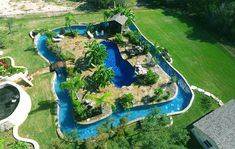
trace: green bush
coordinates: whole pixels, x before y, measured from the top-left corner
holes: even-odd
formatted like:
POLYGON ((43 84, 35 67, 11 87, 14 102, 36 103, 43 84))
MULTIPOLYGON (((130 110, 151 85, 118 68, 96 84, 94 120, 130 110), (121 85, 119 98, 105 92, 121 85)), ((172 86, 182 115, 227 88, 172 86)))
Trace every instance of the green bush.
POLYGON ((78 31, 74 31, 72 32, 67 32, 64 34, 65 36, 76 37, 79 35, 78 31))
POLYGON ((122 45, 124 45, 124 40, 122 34, 118 33, 119 34, 116 34, 113 40, 115 43, 122 45))
POLYGON ((154 94, 156 98, 158 98, 163 95, 164 92, 162 88, 157 88, 154 90, 154 94))
POLYGON ((169 99, 171 95, 169 91, 167 91, 164 97, 163 98, 163 99, 168 100, 169 99))
POLYGON ((146 85, 152 85, 156 83, 158 81, 159 77, 157 74, 150 69, 147 71, 147 73, 144 78, 144 81, 146 85))
POLYGON ((131 107, 132 105, 133 107, 133 103, 134 97, 132 93, 127 93, 129 94, 123 94, 120 99, 119 101, 124 108, 126 109, 131 107))
POLYGON ((174 76, 170 78, 170 83, 176 83, 177 79, 176 76, 174 76))
POLYGON ((201 100, 201 105, 205 111, 206 110, 213 108, 212 107, 212 98, 207 96, 203 96, 201 100))
POLYGON ((124 35, 127 37, 128 37, 130 43, 134 44, 135 45, 140 45, 140 40, 141 36, 139 32, 133 31, 129 31, 124 35))

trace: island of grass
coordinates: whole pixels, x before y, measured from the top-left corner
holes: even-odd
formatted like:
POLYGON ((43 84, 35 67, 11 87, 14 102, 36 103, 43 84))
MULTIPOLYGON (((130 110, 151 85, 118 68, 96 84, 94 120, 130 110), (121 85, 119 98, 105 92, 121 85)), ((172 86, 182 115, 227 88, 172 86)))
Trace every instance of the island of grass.
POLYGON ((79 35, 78 32, 72 30, 70 25, 67 33, 65 28, 61 28, 58 35, 50 31, 46 31, 48 49, 54 53, 62 60, 70 62, 67 68, 67 81, 61 84, 61 89, 67 89, 71 98, 73 106, 73 112, 76 120, 81 124, 87 124, 96 122, 111 115, 113 110, 125 110, 129 108, 149 104, 154 104, 169 101, 174 98, 177 92, 177 86, 175 82, 175 77, 171 78, 157 65, 158 61, 155 57, 156 52, 159 52, 159 48, 155 49, 152 54, 150 53, 151 49, 151 45, 141 39, 141 35, 137 32, 129 30, 127 23, 122 32, 113 32, 104 27, 106 22, 95 25, 89 25, 87 28, 87 34, 83 35, 79 35), (63 39, 56 40, 54 39, 60 35, 63 39), (92 38, 93 34, 96 34, 95 38, 92 38))

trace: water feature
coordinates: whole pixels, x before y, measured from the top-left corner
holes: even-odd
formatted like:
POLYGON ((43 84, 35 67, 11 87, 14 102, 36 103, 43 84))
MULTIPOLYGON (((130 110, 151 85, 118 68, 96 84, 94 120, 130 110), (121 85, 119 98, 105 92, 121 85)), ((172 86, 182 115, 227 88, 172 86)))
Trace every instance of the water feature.
POLYGON ((105 61, 105 65, 107 68, 111 68, 113 69, 115 73, 115 78, 114 76, 113 82, 116 87, 120 88, 123 86, 128 86, 132 84, 135 80, 134 68, 133 67, 129 62, 123 59, 116 44, 117 43, 115 43, 111 41, 102 41, 101 44, 105 45, 106 49, 108 53, 108 57, 105 61))
MULTIPOLYGON (((96 136, 96 129, 103 123, 109 119, 114 119, 113 126, 117 126, 120 118, 126 116, 128 113, 128 120, 130 121, 147 116, 151 111, 151 109, 156 107, 160 108, 162 113, 170 114, 184 110, 190 103, 192 99, 193 95, 189 87, 181 75, 168 64, 163 58, 158 55, 160 63, 159 64, 164 71, 170 76, 175 76, 177 81, 176 81, 178 88, 178 92, 175 98, 171 101, 159 104, 151 105, 147 105, 131 108, 129 111, 119 110, 116 111, 108 117, 95 123, 84 125, 76 124, 76 123, 73 117, 72 106, 71 101, 69 97, 67 92, 60 89, 61 82, 65 81, 67 76, 65 69, 61 69, 57 70, 56 75, 57 73, 54 83, 54 88, 58 98, 58 112, 59 126, 62 132, 65 133, 70 132, 72 129, 78 132, 80 136, 80 139, 85 139, 90 138, 96 136)), ((59 59, 48 50, 46 46, 46 39, 45 34, 39 37, 37 48, 40 54, 46 58, 51 64, 59 60, 59 59)), ((82 36, 86 31, 86 26, 73 26, 73 30, 77 30, 82 36)), ((130 26, 130 29, 136 30, 135 26, 130 26)), ((53 30, 58 33, 59 29, 53 30)), ((152 47, 153 49, 153 44, 152 47)))

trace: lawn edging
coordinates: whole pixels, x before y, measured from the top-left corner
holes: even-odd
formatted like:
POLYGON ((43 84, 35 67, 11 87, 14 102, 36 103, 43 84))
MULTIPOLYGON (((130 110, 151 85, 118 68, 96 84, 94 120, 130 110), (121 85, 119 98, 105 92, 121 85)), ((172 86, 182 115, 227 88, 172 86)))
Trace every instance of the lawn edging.
MULTIPOLYGON (((181 110, 182 111, 174 112, 166 115, 177 115, 185 112, 189 110, 190 106, 191 107, 195 96, 194 93, 189 84, 185 78, 177 69, 172 66, 172 64, 167 61, 163 58, 172 68, 173 69, 181 76, 187 85, 192 94, 192 97, 188 105, 185 109, 181 110)), ((154 45, 152 41, 151 41, 145 36, 143 34, 138 27, 133 21, 132 23, 136 28, 143 38, 145 38, 145 40, 147 40, 153 47, 154 45)))

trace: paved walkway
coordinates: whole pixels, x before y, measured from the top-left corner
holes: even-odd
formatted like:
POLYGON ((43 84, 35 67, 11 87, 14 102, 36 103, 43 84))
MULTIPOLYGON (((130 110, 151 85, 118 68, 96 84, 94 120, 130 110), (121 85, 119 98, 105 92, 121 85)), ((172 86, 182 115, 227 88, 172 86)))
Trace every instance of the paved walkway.
POLYGON ((26 138, 23 138, 19 136, 18 131, 18 127, 20 126, 15 126, 13 129, 13 134, 14 138, 20 141, 26 142, 32 144, 34 148, 35 149, 39 149, 40 148, 38 143, 34 140, 26 138))
POLYGON ((43 74, 48 73, 50 73, 49 67, 45 67, 45 68, 40 69, 35 72, 31 74, 32 77, 43 74))
POLYGON ((223 106, 225 104, 221 101, 223 100, 221 100, 213 94, 207 91, 205 91, 205 90, 200 88, 193 85, 191 87, 192 90, 195 90, 204 94, 205 95, 210 97, 216 101, 219 105, 219 106, 223 106))

